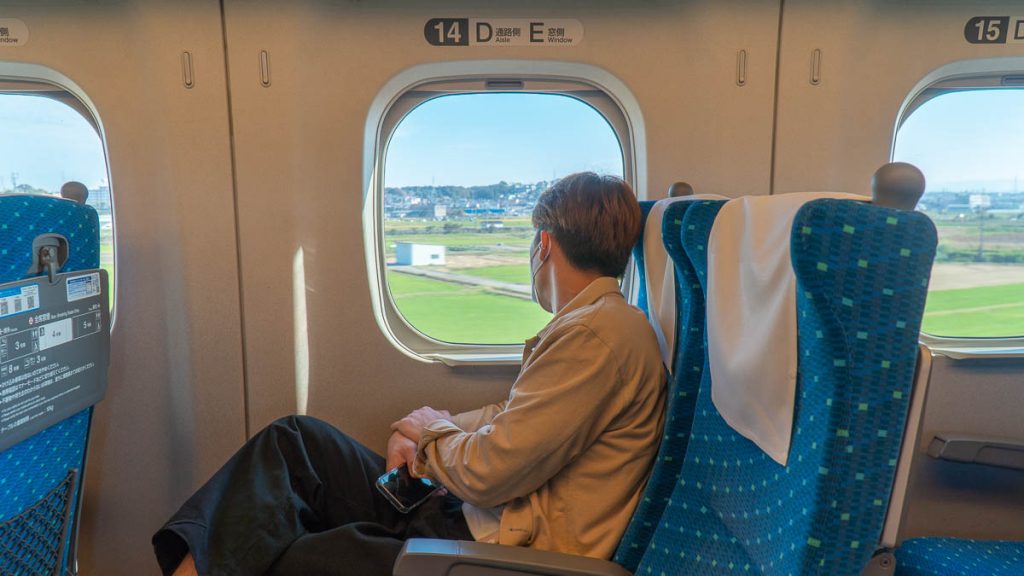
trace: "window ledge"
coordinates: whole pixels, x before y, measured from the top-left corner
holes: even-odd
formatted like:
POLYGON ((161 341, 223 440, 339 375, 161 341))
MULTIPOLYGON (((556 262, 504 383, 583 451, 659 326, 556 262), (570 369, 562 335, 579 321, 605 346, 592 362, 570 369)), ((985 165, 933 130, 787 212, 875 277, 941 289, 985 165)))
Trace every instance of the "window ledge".
POLYGON ((921 340, 934 354, 944 356, 955 360, 974 359, 1019 358, 1024 357, 1024 338, 961 338, 941 337, 923 334, 921 340))
POLYGON ((521 346, 517 353, 464 353, 450 352, 425 354, 421 356, 427 360, 440 362, 450 367, 475 366, 519 366, 522 361, 522 351, 521 346))

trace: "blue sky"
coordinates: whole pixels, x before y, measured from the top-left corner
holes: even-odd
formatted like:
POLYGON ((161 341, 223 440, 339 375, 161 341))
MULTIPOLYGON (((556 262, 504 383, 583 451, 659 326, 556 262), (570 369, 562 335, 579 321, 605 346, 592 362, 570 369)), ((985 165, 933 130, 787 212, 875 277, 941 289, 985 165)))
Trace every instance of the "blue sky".
MULTIPOLYGON (((498 182, 537 182, 581 170, 622 174, 621 152, 612 130, 597 112, 578 101, 564 96, 529 94, 482 94, 449 96, 431 100, 409 114, 396 129, 389 148, 385 178, 387 186, 488 184, 498 182)), ((929 191, 970 189, 994 192, 1024 190, 1024 90, 989 90, 948 94, 930 101, 909 116, 898 135, 893 158, 915 163, 926 175, 929 191)), ((40 97, 0 95, 0 189, 11 188, 11 172, 18 173, 18 182, 54 191, 66 180, 77 179, 94 188, 106 182, 106 169, 100 138, 79 114, 59 102, 40 97)))
POLYGON ((93 188, 106 183, 106 165, 101 141, 95 130, 83 117, 66 105, 51 99, 32 96, 0 95, 0 189, 12 188, 12 172, 18 174, 18 184, 27 184, 53 192, 68 180, 78 180, 93 188))
POLYGON ((385 171, 385 186, 390 187, 417 185, 475 185, 496 183, 500 181, 529 183, 548 180, 578 171, 587 170, 622 175, 622 153, 614 132, 601 115, 588 105, 566 96, 537 94, 498 94, 450 95, 430 100, 408 114, 395 130, 389 146, 385 171))
POLYGON ((1012 192, 1016 183, 1017 191, 1024 190, 1024 89, 1006 89, 950 93, 930 100, 909 116, 898 134, 893 159, 914 163, 925 173, 928 191, 984 190, 988 192, 1012 192))

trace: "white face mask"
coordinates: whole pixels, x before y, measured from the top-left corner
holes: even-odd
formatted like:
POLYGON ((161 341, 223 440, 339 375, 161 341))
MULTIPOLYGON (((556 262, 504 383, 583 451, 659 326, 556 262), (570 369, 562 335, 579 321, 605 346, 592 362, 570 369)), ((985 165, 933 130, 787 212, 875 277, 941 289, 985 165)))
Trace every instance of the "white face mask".
POLYGON ((536 277, 543 265, 547 260, 546 257, 535 264, 535 255, 539 254, 542 247, 540 239, 540 234, 538 233, 531 248, 530 257, 531 281, 531 294, 533 302, 540 304, 536 287, 536 277))

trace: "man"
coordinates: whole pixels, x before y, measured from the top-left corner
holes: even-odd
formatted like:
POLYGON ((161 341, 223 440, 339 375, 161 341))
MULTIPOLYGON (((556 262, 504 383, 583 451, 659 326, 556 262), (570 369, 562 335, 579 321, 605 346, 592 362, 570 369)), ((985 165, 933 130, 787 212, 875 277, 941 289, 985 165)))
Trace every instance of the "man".
POLYGON ((531 218, 537 231, 531 247, 530 263, 535 299, 555 317, 525 346, 522 367, 506 401, 457 415, 423 406, 393 424, 386 460, 323 422, 303 417, 282 418, 253 437, 152 539, 164 574, 322 574, 389 575, 404 540, 411 537, 470 539, 610 558, 642 493, 663 427, 666 380, 655 336, 642 313, 625 302, 615 278, 623 274, 640 229, 640 208, 628 184, 617 178, 581 172, 564 178, 542 194, 531 218), (434 498, 408 514, 398 513, 372 484, 385 471, 406 462, 414 474, 430 477, 444 485, 448 494, 434 498))

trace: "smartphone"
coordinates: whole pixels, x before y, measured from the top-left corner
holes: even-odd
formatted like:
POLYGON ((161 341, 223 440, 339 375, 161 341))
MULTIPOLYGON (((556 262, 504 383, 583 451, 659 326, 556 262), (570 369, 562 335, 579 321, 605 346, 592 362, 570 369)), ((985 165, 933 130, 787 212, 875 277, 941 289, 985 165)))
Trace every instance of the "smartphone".
POLYGON ((376 482, 376 487, 396 509, 403 513, 407 513, 414 509, 439 490, 441 486, 427 478, 416 478, 411 475, 406 464, 402 464, 379 477, 376 482))

